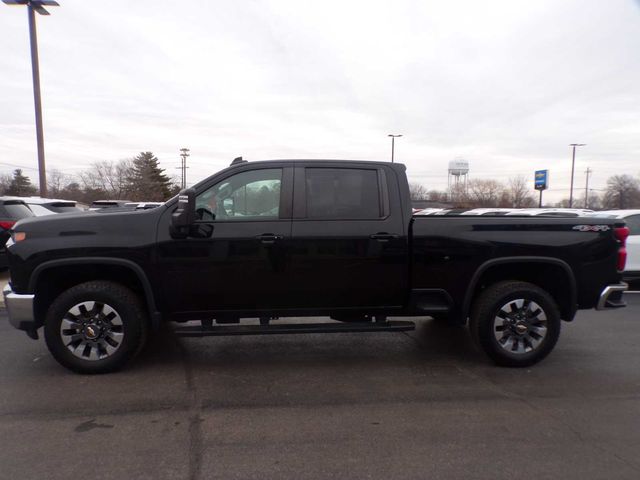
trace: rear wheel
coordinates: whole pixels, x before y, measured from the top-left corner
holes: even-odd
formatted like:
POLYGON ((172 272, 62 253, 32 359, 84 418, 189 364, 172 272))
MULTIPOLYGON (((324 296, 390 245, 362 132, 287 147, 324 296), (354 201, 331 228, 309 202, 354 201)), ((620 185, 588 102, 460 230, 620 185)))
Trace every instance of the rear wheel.
POLYGON ((53 302, 47 313, 44 330, 46 343, 54 358, 65 367, 80 373, 105 373, 118 370, 134 357, 143 346, 147 335, 147 320, 145 311, 139 297, 129 289, 117 283, 106 281, 92 281, 75 286, 65 291, 53 302))
POLYGON ((496 363, 503 366, 524 367, 537 363, 551 352, 558 340, 561 322, 559 310, 553 298, 549 293, 537 286, 526 282, 499 282, 489 287, 479 295, 472 310, 469 327, 476 344, 496 363))

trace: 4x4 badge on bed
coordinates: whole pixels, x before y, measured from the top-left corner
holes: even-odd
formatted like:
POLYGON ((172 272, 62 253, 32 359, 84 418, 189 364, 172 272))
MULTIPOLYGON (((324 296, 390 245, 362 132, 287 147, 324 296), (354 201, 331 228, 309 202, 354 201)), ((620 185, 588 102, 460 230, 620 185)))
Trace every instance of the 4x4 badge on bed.
POLYGON ((610 230, 610 226, 606 225, 574 225, 576 226, 572 226, 573 230, 577 230, 583 232, 602 232, 610 230))

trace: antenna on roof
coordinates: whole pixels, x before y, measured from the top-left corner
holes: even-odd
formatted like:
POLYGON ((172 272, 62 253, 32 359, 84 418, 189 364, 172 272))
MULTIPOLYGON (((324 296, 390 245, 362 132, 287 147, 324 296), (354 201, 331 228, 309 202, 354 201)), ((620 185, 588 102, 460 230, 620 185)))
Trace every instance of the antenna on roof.
POLYGON ((249 162, 245 160, 244 161, 242 156, 238 157, 237 157, 232 161, 231 166, 236 165, 243 163, 247 163, 249 162))

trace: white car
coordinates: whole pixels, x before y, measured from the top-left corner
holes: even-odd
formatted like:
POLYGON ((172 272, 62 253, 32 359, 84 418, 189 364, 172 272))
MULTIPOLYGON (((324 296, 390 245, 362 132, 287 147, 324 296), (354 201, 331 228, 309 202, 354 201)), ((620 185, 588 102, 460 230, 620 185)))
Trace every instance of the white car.
POLYGON ((626 266, 624 272, 624 278, 627 280, 640 280, 640 209, 633 209, 631 210, 614 210, 597 212, 596 216, 603 216, 611 218, 613 217, 623 219, 630 231, 626 242, 627 256, 626 266))
POLYGON ((143 210, 152 209, 162 205, 164 204, 161 202, 130 202, 123 205, 126 207, 131 207, 136 209, 137 210, 143 210))
POLYGON ((414 211, 414 215, 431 215, 437 212, 439 212, 443 210, 442 208, 426 208, 422 209, 418 209, 415 213, 414 211))
POLYGON ((77 206, 75 201, 37 197, 10 197, 17 200, 21 200, 31 209, 35 216, 45 216, 63 213, 81 212, 83 210, 77 206))
POLYGON ((529 208, 525 209, 515 209, 505 215, 510 216, 537 216, 560 217, 569 217, 590 216, 596 213, 592 210, 588 209, 552 208, 529 208))
POLYGON ((467 216, 501 216, 506 215, 515 210, 512 208, 474 208, 476 209, 469 210, 461 213, 460 215, 467 216))

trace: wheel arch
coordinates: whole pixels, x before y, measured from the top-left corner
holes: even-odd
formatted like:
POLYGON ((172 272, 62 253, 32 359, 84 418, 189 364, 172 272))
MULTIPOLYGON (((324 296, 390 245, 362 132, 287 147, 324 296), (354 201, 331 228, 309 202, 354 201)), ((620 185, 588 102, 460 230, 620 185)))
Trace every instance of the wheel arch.
POLYGON ((577 308, 577 286, 575 276, 570 266, 563 260, 551 257, 537 257, 517 256, 488 260, 477 269, 472 277, 464 297, 462 317, 466 321, 469 315, 474 299, 483 291, 485 287, 502 280, 526 281, 532 283, 549 292, 557 303, 563 320, 570 321, 574 318, 577 308), (551 273, 560 275, 543 278, 551 273), (523 271, 518 268, 527 265, 527 269, 523 271), (569 296, 565 293, 568 288, 569 296))
POLYGON ((75 285, 92 280, 112 280, 130 288, 142 296, 149 315, 152 328, 158 328, 161 319, 150 282, 143 269, 133 261, 125 259, 102 257, 88 257, 84 258, 50 260, 37 266, 30 277, 27 290, 34 293, 41 292, 35 296, 34 313, 37 319, 43 319, 50 304, 61 292, 75 285), (51 288, 39 288, 43 281, 55 281, 55 286, 51 288), (99 267, 103 268, 101 272, 97 272, 99 267))

